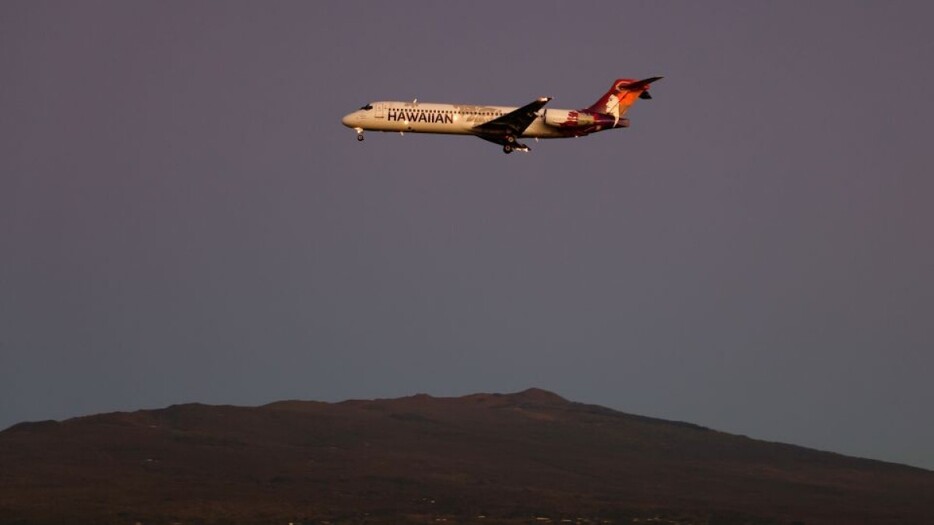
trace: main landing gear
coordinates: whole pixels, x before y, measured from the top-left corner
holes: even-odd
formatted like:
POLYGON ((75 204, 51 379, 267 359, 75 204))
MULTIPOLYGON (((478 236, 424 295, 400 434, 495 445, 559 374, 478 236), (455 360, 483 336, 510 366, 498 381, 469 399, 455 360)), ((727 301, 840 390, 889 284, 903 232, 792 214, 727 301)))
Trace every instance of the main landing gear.
POLYGON ((518 143, 516 137, 513 135, 506 135, 504 138, 503 151, 506 155, 514 151, 519 151, 526 152, 531 151, 529 147, 523 144, 518 143))
POLYGON ((503 152, 508 154, 514 151, 525 152, 529 152, 530 148, 526 145, 523 144, 509 145, 508 144, 503 146, 503 152))

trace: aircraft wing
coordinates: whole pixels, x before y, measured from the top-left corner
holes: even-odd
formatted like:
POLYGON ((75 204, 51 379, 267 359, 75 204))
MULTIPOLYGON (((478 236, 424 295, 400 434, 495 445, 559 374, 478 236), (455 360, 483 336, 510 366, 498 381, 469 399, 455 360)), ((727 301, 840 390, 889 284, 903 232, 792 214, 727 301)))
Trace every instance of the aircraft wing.
POLYGON ((537 117, 537 113, 546 103, 550 101, 552 97, 542 97, 530 103, 497 118, 472 128, 473 133, 483 139, 500 144, 505 144, 507 135, 513 137, 513 141, 522 134, 537 117))

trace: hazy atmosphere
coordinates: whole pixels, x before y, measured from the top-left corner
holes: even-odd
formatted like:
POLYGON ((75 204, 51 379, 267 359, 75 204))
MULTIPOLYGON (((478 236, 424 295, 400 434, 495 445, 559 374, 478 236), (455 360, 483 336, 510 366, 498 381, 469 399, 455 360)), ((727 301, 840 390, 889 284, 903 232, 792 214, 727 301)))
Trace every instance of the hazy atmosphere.
POLYGON ((321 400, 517 391, 535 385, 574 400, 755 437, 934 469, 934 257, 933 36, 931 3, 571 2, 7 2, 0 8, 0 429, 21 422, 188 403, 258 405, 281 399, 321 400), (528 140, 532 153, 504 155, 500 147, 472 137, 374 133, 361 144, 339 119, 369 101, 388 100, 522 105, 545 95, 556 108, 588 107, 618 78, 665 77, 628 113, 633 126, 572 140, 528 140))

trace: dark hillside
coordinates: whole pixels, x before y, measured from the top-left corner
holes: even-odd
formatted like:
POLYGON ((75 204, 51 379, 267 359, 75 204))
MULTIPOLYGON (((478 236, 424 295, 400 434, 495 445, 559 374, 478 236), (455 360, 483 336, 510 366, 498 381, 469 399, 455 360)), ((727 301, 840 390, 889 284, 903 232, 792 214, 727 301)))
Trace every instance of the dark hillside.
POLYGON ((155 410, 97 415, 60 422, 22 423, 0 433, 0 523, 143 523, 434 522, 438 520, 488 523, 605 520, 624 524, 657 517, 672 523, 934 523, 934 472, 735 436, 693 425, 624 414, 606 408, 571 402, 543 390, 534 389, 515 394, 478 394, 457 398, 435 398, 424 394, 398 399, 334 403, 285 401, 254 408, 189 404, 155 410))

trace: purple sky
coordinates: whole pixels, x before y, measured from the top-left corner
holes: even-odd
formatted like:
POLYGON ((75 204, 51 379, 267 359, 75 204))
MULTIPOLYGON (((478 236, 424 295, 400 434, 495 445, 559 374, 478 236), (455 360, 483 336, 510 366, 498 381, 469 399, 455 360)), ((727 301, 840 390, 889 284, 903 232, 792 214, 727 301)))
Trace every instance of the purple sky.
POLYGON ((327 400, 546 388, 569 398, 645 415, 682 420, 752 437, 934 468, 934 204, 934 67, 931 3, 641 2, 418 3, 290 2, 23 2, 0 5, 0 425, 186 402, 255 405, 286 398, 327 400), (617 78, 664 76, 630 112, 632 127, 577 140, 531 142, 532 154, 504 156, 499 147, 474 138, 370 133, 360 144, 339 117, 369 101, 383 99, 521 105, 543 95, 557 108, 587 107, 617 78))

